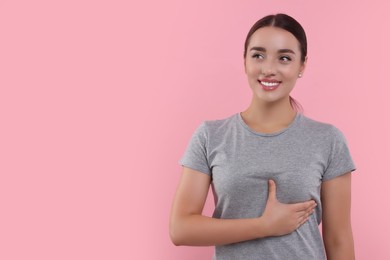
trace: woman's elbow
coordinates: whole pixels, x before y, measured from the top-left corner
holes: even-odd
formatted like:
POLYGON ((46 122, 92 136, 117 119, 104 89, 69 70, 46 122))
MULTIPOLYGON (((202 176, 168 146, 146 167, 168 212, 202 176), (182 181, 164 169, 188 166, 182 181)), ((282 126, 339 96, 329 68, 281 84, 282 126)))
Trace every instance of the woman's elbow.
POLYGON ((169 232, 170 238, 172 242, 175 246, 179 246, 184 245, 183 236, 183 231, 179 226, 177 222, 178 221, 171 221, 169 227, 169 232))

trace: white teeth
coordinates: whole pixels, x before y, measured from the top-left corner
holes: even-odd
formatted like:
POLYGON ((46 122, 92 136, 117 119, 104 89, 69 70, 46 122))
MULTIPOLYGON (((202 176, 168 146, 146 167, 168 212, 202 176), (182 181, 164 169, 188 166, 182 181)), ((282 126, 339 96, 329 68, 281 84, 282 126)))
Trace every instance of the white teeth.
POLYGON ((267 82, 261 81, 261 85, 262 84, 268 87, 271 87, 279 85, 279 82, 267 82))

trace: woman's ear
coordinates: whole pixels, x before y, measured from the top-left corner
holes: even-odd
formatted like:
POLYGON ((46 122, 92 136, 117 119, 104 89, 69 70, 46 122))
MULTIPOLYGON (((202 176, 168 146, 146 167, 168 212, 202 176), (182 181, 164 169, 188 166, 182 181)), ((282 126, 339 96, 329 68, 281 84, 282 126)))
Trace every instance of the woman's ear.
POLYGON ((305 60, 302 64, 300 68, 299 76, 300 74, 301 76, 299 77, 303 77, 302 76, 307 64, 308 56, 307 57, 306 55, 305 60))

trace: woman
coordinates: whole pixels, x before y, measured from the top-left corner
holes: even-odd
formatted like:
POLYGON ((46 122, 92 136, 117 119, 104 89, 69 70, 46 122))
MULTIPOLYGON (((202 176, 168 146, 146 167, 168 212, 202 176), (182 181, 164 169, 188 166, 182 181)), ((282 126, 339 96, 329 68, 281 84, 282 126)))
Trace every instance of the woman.
POLYGON ((313 120, 298 111, 296 101, 289 95, 298 79, 303 75, 307 61, 307 46, 305 32, 296 20, 284 13, 265 17, 255 23, 247 35, 244 52, 244 66, 253 95, 252 101, 246 110, 221 120, 204 121, 196 130, 180 162, 183 167, 183 172, 173 204, 170 221, 170 236, 175 245, 209 246, 216 245, 214 259, 295 259, 299 260, 310 259, 354 259, 353 239, 350 219, 351 173, 356 169, 343 133, 333 125, 313 120), (212 218, 201 215, 210 184, 213 191, 216 206, 212 218), (323 239, 317 226, 322 222, 322 230, 323 239))

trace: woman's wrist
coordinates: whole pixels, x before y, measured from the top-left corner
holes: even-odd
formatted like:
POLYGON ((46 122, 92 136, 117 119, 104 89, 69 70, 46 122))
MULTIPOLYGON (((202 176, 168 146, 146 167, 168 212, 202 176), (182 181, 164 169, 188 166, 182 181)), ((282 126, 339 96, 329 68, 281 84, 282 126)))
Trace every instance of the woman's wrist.
POLYGON ((255 219, 255 223, 256 237, 258 238, 262 238, 266 237, 271 236, 271 233, 269 229, 268 231, 268 226, 264 220, 264 217, 261 216, 255 219))

